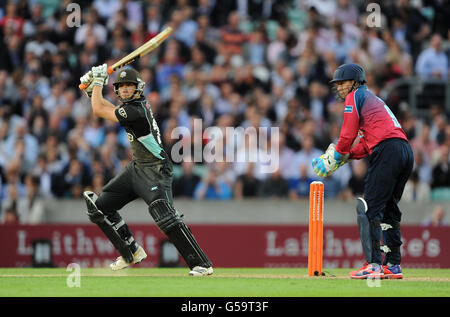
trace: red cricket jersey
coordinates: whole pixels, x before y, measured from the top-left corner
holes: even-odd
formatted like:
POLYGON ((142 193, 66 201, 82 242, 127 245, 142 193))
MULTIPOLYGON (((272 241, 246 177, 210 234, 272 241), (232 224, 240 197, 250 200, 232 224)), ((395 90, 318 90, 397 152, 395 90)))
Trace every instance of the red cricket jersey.
POLYGON ((348 94, 345 100, 344 119, 340 135, 336 149, 339 153, 344 154, 350 153, 350 159, 360 159, 370 154, 375 146, 386 139, 395 138, 400 138, 408 141, 406 135, 396 117, 385 103, 368 89, 364 84, 348 94), (359 132, 360 136, 359 143, 353 148, 351 148, 354 141, 359 132))

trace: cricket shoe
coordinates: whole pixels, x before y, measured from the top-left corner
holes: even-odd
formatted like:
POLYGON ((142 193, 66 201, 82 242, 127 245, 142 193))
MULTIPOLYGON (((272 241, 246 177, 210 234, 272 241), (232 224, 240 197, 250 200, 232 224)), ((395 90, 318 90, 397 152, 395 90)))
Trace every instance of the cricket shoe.
POLYGON ((362 265, 364 266, 358 270, 352 271, 349 273, 351 277, 352 276, 355 275, 357 272, 365 269, 370 265, 368 264, 370 263, 366 262, 362 265))
POLYGON ((351 272, 350 277, 353 279, 361 279, 374 278, 378 278, 382 279, 384 276, 383 270, 382 266, 375 263, 371 263, 362 267, 362 268, 356 271, 351 272))
POLYGON ((212 275, 213 273, 213 269, 212 267, 204 268, 206 267, 196 266, 189 272, 190 277, 191 276, 203 276, 212 275))
POLYGON ((146 258, 147 256, 146 252, 144 250, 141 246, 137 246, 139 247, 133 255, 133 261, 130 263, 126 262, 122 256, 119 256, 114 262, 110 264, 110 268, 114 271, 123 269, 131 265, 132 264, 136 264, 140 262, 146 258))
POLYGON ((390 266, 388 265, 383 265, 382 269, 383 267, 384 278, 389 279, 402 279, 403 277, 401 266, 397 264, 397 265, 390 266))

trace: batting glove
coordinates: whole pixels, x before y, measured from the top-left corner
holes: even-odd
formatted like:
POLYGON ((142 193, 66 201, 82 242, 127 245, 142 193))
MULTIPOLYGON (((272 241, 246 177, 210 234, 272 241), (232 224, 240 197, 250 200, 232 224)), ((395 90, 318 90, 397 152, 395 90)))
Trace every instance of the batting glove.
POLYGON ((93 78, 92 71, 89 71, 81 77, 80 78, 80 82, 88 87, 83 90, 87 97, 91 98, 92 94, 93 86, 93 78))
POLYGON ((107 84, 108 80, 107 65, 105 64, 101 64, 103 65, 91 67, 93 68, 90 70, 92 71, 93 79, 93 85, 99 86, 102 87, 107 84))

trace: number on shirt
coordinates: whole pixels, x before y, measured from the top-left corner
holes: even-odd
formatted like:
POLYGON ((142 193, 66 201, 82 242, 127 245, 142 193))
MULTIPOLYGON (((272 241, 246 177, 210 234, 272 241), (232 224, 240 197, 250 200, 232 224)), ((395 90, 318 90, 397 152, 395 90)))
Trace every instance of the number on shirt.
POLYGON ((397 119, 390 109, 387 105, 384 105, 384 106, 386 110, 390 116, 392 120, 395 127, 401 128, 401 126, 397 119))

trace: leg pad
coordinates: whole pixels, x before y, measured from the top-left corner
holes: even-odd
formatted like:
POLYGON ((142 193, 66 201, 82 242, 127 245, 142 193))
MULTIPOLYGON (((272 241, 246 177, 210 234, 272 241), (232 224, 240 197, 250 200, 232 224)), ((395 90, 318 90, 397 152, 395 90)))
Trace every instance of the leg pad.
POLYGON ((88 210, 87 214, 90 220, 97 225, 111 242, 122 257, 130 264, 133 260, 133 256, 132 247, 136 244, 124 220, 122 219, 114 223, 109 220, 101 211, 97 209, 95 202, 98 197, 95 193, 86 190, 83 194, 88 210))
POLYGON ((210 267, 212 264, 195 239, 190 229, 185 224, 180 216, 171 203, 163 199, 158 199, 151 203, 149 207, 149 211, 161 231, 166 234, 169 239, 174 245, 185 261, 191 270, 194 266, 210 267))
POLYGON ((372 259, 372 244, 370 224, 369 220, 366 214, 367 210, 367 205, 363 198, 357 198, 357 205, 356 209, 357 213, 357 222, 359 230, 362 247, 366 262, 371 263, 372 259))

